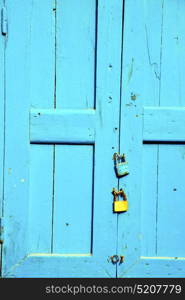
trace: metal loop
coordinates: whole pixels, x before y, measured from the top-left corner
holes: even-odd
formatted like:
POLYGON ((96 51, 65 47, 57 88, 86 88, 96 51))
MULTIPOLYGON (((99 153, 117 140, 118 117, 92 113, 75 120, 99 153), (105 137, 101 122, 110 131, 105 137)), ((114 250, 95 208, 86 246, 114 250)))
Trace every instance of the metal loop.
POLYGON ((111 255, 111 260, 113 264, 117 264, 115 263, 119 262, 119 256, 117 255, 113 255, 112 257, 111 255))

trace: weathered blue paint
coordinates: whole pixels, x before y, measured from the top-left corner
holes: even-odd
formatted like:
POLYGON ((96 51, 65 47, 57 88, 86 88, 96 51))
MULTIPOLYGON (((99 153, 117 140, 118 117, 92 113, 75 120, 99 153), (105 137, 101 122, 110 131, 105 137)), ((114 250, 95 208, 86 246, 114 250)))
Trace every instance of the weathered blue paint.
POLYGON ((117 226, 117 215, 112 213, 112 186, 118 188, 118 181, 115 175, 112 157, 118 146, 119 138, 120 90, 122 26, 122 1, 108 1, 82 0, 77 2, 70 0, 58 1, 42 0, 27 1, 24 6, 17 0, 11 6, 11 1, 6 0, 9 22, 9 31, 6 52, 6 86, 7 92, 6 129, 5 186, 4 215, 6 223, 3 263, 3 276, 8 277, 116 277, 116 266, 111 263, 109 257, 116 254, 117 226))
POLYGON ((38 110, 32 109, 30 115, 30 143, 61 143, 66 144, 70 143, 84 144, 94 144, 95 140, 96 128, 96 123, 97 119, 96 114, 94 109, 81 109, 83 110, 76 109, 72 110, 68 109, 42 110, 38 110))
POLYGON ((185 277, 185 243, 183 235, 185 207, 184 203, 185 137, 183 128, 185 111, 183 106, 184 84, 184 57, 185 39, 183 14, 185 3, 181 0, 114 0, 62 0, 28 0, 23 3, 18 0, 0 0, 0 5, 7 7, 8 25, 8 36, 4 35, 0 37, 0 63, 6 67, 0 69, 0 96, 3 100, 0 104, 0 170, 0 212, 4 218, 4 236, 2 268, 4 277, 185 277), (112 213, 113 196, 111 192, 113 187, 118 190, 123 188, 128 198, 129 208, 127 212, 120 214, 112 213), (114 152, 125 153, 129 166, 129 175, 118 178, 115 174, 113 156, 114 152), (112 264, 110 257, 114 255, 124 256, 124 263, 112 264), (4 127, 6 131, 4 148, 4 127), (1 200, 4 191, 3 206, 1 200))
POLYGON ((184 130, 185 124, 185 107, 177 107, 173 106, 169 107, 161 106, 157 107, 153 107, 144 107, 143 114, 143 140, 146 142, 152 141, 165 142, 185 142, 185 134, 184 130))
POLYGON ((151 1, 127 0, 125 4, 124 37, 123 46, 122 93, 121 148, 121 152, 126 152, 129 163, 130 175, 120 179, 120 186, 124 186, 129 198, 129 213, 119 216, 118 227, 118 251, 125 254, 125 263, 118 266, 118 277, 184 277, 185 271, 185 261, 184 257, 185 241, 183 235, 185 206, 183 202, 185 193, 183 180, 184 176, 184 110, 183 97, 184 87, 183 80, 184 58, 183 50, 185 45, 185 34, 183 30, 185 1, 178 1, 149 0, 151 1))

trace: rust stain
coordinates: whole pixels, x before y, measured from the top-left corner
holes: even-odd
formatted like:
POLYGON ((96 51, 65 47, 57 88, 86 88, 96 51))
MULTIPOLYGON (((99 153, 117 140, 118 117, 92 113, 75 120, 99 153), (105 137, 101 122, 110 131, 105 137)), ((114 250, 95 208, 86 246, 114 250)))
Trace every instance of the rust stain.
POLYGON ((136 96, 135 94, 131 93, 131 100, 135 101, 137 97, 136 96))
POLYGON ((132 93, 131 94, 131 100, 135 101, 139 95, 140 94, 132 93))

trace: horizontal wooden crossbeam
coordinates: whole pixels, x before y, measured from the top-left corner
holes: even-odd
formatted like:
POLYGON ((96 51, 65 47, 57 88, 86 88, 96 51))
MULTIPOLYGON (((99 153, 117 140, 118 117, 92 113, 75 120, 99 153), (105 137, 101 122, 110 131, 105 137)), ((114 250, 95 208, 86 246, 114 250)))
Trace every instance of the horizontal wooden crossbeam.
POLYGON ((143 126, 143 141, 159 141, 180 142, 185 142, 185 108, 179 107, 144 107, 143 126))
POLYGON ((57 143, 68 144, 72 143, 79 144, 93 144, 95 140, 95 110, 91 109, 81 110, 77 109, 73 110, 67 109, 31 109, 30 114, 30 143, 57 143))

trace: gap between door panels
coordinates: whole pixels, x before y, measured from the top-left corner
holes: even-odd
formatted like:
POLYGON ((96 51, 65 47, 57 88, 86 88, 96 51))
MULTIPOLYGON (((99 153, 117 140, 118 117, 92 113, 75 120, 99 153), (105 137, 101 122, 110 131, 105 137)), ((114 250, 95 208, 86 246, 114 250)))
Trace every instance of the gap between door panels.
MULTIPOLYGON (((118 152, 120 153, 125 149, 121 149, 121 132, 122 114, 121 116, 122 108, 122 74, 123 56, 123 46, 124 28, 124 9, 125 3, 123 0, 122 7, 122 29, 121 46, 121 50, 120 67, 120 99, 119 116, 119 133, 118 148, 118 152)), ((118 253, 118 248, 119 250, 118 243, 119 243, 118 239, 119 221, 119 214, 117 214, 117 238, 116 251, 117 255, 120 255, 120 253, 118 253)), ((118 278, 118 262, 116 265, 116 278, 118 278)), ((118 190, 119 190, 123 187, 121 186, 120 185, 120 181, 118 178, 118 190)))
MULTIPOLYGON (((1 117, 0 126, 0 173, 0 225, 0 278, 2 275, 2 270, 3 248, 3 220, 4 212, 3 207, 4 203, 4 174, 5 152, 5 122, 6 100, 5 79, 6 74, 5 73, 5 53, 7 37, 7 31, 6 33, 1 30, 0 49, 0 64, 2 67, 0 73, 0 80, 1 84, 0 91, 0 96, 1 100, 0 107, 0 119, 1 117)), ((2 9, 4 9, 5 5, 5 0, 1 0, 0 3, 1 17, 3 16, 2 9)))
MULTIPOLYGON (((59 103, 57 103, 57 93, 58 83, 57 74, 58 72, 57 67, 58 51, 58 42, 57 38, 58 32, 58 15, 60 10, 58 6, 58 0, 54 0, 53 2, 54 24, 54 42, 55 46, 54 55, 54 90, 53 95, 54 99, 53 108, 54 110, 59 108, 59 103)), ((55 220, 55 197, 56 195, 55 180, 57 172, 56 163, 57 165, 57 149, 58 145, 62 145, 59 143, 55 143, 51 146, 53 147, 52 153, 53 151, 53 164, 52 171, 53 175, 52 188, 52 218, 51 241, 51 253, 55 253, 55 241, 54 243, 55 230, 54 226, 55 220)), ((98 0, 95 0, 95 38, 94 61, 94 109, 96 109, 96 87, 97 55, 97 38, 98 16, 98 0)), ((93 242, 93 231, 94 197, 94 168, 95 152, 95 148, 94 144, 92 144, 93 150, 93 154, 92 161, 93 159, 92 176, 92 202, 91 225, 91 236, 92 236, 90 248, 92 254, 93 242)), ((70 143, 71 146, 75 146, 79 144, 78 143, 70 143)), ((68 145, 68 143, 64 143, 63 145, 68 145)))

